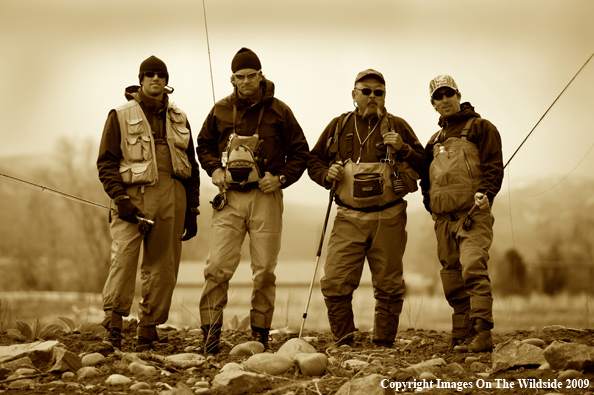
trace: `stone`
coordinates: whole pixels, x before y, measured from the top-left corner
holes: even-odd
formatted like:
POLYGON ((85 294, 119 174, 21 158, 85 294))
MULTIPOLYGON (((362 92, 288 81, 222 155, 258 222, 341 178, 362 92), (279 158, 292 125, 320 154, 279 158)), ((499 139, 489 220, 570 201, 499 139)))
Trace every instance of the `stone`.
POLYGON ((24 379, 11 382, 8 386, 8 388, 17 389, 17 388, 34 387, 36 383, 34 379, 28 379, 24 378, 24 379))
POLYGON ((578 371, 573 369, 569 369, 559 373, 558 380, 562 381, 574 379, 581 376, 581 373, 578 371))
POLYGON ((364 368, 368 365, 368 362, 363 361, 355 359, 352 359, 344 361, 343 366, 348 369, 353 369, 351 370, 359 371, 364 368))
POLYGON ((26 368, 20 368, 15 371, 15 372, 18 376, 22 376, 33 375, 38 374, 38 371, 36 369, 26 368))
POLYGON ((209 388, 210 386, 210 384, 208 382, 204 381, 199 381, 195 383, 194 383, 192 387, 196 389, 197 388, 209 388))
POLYGON ((29 368, 34 369, 34 365, 29 357, 23 357, 18 359, 3 363, 1 367, 10 371, 15 371, 20 368, 29 368))
POLYGON ((64 372, 61 376, 61 378, 66 379, 72 378, 76 375, 75 374, 74 372, 67 371, 69 372, 64 372))
POLYGON ((464 362, 465 362, 466 365, 473 365, 471 364, 478 361, 478 357, 467 357, 464 362))
POLYGON ((139 363, 138 362, 134 362, 129 365, 129 371, 134 374, 137 375, 142 375, 149 376, 156 375, 157 373, 157 369, 153 366, 148 365, 139 363))
POLYGON ((96 377, 102 375, 102 372, 98 369, 94 367, 83 367, 76 372, 76 374, 79 378, 83 378, 96 377))
POLYGON ((62 344, 57 341, 38 341, 36 342, 23 344, 19 344, 8 346, 4 346, 0 347, 0 363, 11 360, 16 359, 20 356, 31 352, 38 351, 51 351, 55 347, 62 344))
POLYGON ((181 382, 178 382, 175 387, 167 391, 159 393, 162 395, 194 395, 194 392, 185 384, 181 382))
POLYGON ((81 358, 77 355, 65 349, 58 347, 53 347, 53 361, 55 361, 53 367, 48 371, 53 372, 60 372, 71 371, 75 372, 82 368, 82 362, 81 358))
POLYGON ((228 371, 233 370, 243 370, 243 367, 239 364, 235 362, 231 362, 226 364, 221 368, 220 372, 228 371))
POLYGON ((424 372, 419 375, 419 380, 423 381, 425 380, 431 382, 431 381, 435 381, 437 380, 437 376, 432 373, 428 372, 424 372))
POLYGON ((543 350, 539 347, 513 339, 511 339, 505 342, 497 344, 492 353, 492 366, 493 372, 497 372, 514 368, 535 366, 539 366, 546 362, 543 350))
POLYGON ((446 366, 441 369, 442 373, 453 377, 460 377, 466 373, 465 369, 459 364, 454 362, 454 363, 447 364, 446 366))
POLYGON ((328 359, 326 355, 322 353, 299 353, 294 356, 294 363, 298 366, 299 370, 303 376, 319 376, 323 375, 326 370, 326 366, 328 365, 328 359))
POLYGON ((551 368, 549 363, 548 362, 543 364, 537 369, 542 370, 550 370, 551 368))
POLYGON ((413 375, 418 376, 424 372, 429 372, 434 374, 438 374, 441 367, 445 366, 447 364, 443 358, 437 358, 429 360, 407 367, 403 370, 413 375))
POLYGON ((236 345, 229 353, 229 355, 242 356, 251 356, 255 354, 262 353, 266 350, 263 344, 257 341, 250 341, 240 344, 236 345))
POLYGON ((284 345, 280 347, 276 354, 287 358, 293 360, 294 356, 300 353, 317 353, 317 350, 306 341, 302 339, 298 338, 294 338, 287 341, 284 345))
POLYGON ((237 370, 232 370, 226 372, 220 373, 213 378, 212 382, 213 390, 219 391, 226 394, 233 395, 237 395, 249 392, 258 393, 263 391, 263 390, 271 388, 270 381, 265 375, 237 370))
POLYGON ((568 369, 583 370, 594 370, 594 348, 586 345, 574 343, 565 343, 554 341, 544 350, 544 355, 552 370, 564 370, 568 369))
POLYGON ((257 373, 263 373, 273 375, 279 375, 288 371, 294 364, 292 360, 282 355, 265 353, 263 354, 256 354, 247 359, 243 364, 248 369, 257 373))
POLYGON ((335 395, 393 395, 395 389, 383 388, 381 384, 383 380, 387 379, 386 377, 378 374, 373 374, 368 376, 351 380, 341 386, 335 395))
POLYGON ((522 343, 525 343, 533 345, 539 347, 544 347, 546 343, 545 344, 544 340, 537 338, 530 338, 522 340, 522 343))
POLYGON ((53 387, 61 387, 66 386, 66 383, 60 380, 55 380, 48 383, 48 386, 53 387))
POLYGON ((93 353, 83 356, 81 362, 83 367, 84 366, 94 366, 106 360, 106 359, 102 354, 98 353, 93 353))
POLYGON ((470 371, 478 373, 479 372, 484 372, 487 370, 487 366, 486 365, 482 363, 477 361, 472 363, 469 368, 470 371))
POLYGON ((199 388, 194 390, 194 395, 208 395, 212 393, 212 392, 210 389, 206 388, 199 388))
POLYGON ((141 389, 136 391, 136 393, 139 395, 154 395, 157 393, 154 390, 150 389, 141 389))
POLYGON ((125 385, 131 383, 132 381, 131 379, 125 376, 117 374, 112 374, 107 378, 105 383, 108 385, 125 385))
POLYGON ((151 389, 151 387, 148 383, 144 382, 140 382, 136 383, 131 386, 130 385, 130 390, 136 391, 139 390, 147 389, 151 389))

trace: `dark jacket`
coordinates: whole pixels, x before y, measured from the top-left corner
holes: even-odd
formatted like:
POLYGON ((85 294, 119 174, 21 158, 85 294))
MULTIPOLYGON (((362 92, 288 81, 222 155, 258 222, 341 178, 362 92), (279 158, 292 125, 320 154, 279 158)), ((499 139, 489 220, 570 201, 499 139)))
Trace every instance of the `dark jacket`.
POLYGON ((274 175, 285 175, 287 182, 280 187, 285 188, 297 181, 305 171, 309 147, 303 132, 291 110, 285 103, 274 97, 274 84, 270 81, 263 78, 261 85, 263 92, 262 99, 254 105, 239 98, 235 92, 216 103, 205 120, 197 140, 198 144, 196 149, 200 163, 210 177, 215 170, 222 167, 220 159, 230 136, 233 132, 233 106, 237 106, 236 133, 242 136, 250 136, 255 133, 261 108, 265 107, 259 129, 260 145, 260 157, 258 165, 261 176, 267 171, 274 175))
MULTIPOLYGON (((121 195, 125 195, 125 187, 119 172, 121 153, 121 132, 116 110, 112 109, 109 113, 106 121, 100 145, 97 163, 99 178, 102 183, 107 194, 113 199, 121 195)), ((125 89, 125 97, 129 100, 137 100, 151 125, 155 138, 165 138, 165 112, 168 102, 168 97, 165 93, 163 101, 154 100, 143 95, 137 85, 125 89)), ((197 208, 199 204, 199 190, 200 184, 199 167, 195 157, 194 145, 189 124, 186 120, 186 126, 190 131, 190 140, 186 152, 188 158, 192 168, 192 174, 190 178, 181 181, 186 191, 187 208, 197 208)))
MULTIPOLYGON (((325 182, 325 178, 334 159, 328 152, 328 142, 334 135, 337 123, 341 117, 336 117, 329 123, 320 136, 308 159, 308 175, 315 182, 328 189, 332 186, 325 182)), ((408 123, 400 117, 392 116, 394 129, 402 138, 404 144, 400 150, 395 154, 400 161, 406 161, 417 173, 425 167, 425 153, 422 145, 408 123)), ((361 149, 355 130, 355 121, 362 142, 378 121, 377 117, 363 119, 359 114, 353 113, 348 120, 339 136, 338 143, 338 150, 343 161, 347 159, 344 154, 351 150, 347 147, 352 143, 352 158, 355 162, 361 149)), ((386 156, 386 148, 378 126, 365 144, 361 153, 361 162, 378 162, 386 156)))
MULTIPOLYGON (((451 137, 460 137, 463 128, 469 118, 476 118, 469 131, 467 140, 475 144, 479 151, 479 158, 481 162, 482 178, 479 184, 478 192, 486 194, 491 204, 501 187, 504 174, 503 170, 502 147, 500 134, 493 124, 476 113, 470 103, 466 102, 461 104, 461 111, 445 119, 440 116, 439 125, 443 130, 439 139, 441 143, 451 137)), ((429 167, 433 159, 433 148, 438 132, 431 137, 425 148, 427 159, 427 166, 421 174, 421 187, 423 194, 425 207, 429 211, 429 192, 430 186, 429 167)))

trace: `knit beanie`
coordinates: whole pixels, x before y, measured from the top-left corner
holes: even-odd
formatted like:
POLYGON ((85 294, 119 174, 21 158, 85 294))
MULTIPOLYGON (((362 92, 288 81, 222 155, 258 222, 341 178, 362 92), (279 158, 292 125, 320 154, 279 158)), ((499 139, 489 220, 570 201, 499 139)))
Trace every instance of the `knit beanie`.
POLYGON ((167 68, 164 62, 158 58, 154 56, 150 56, 150 57, 143 61, 140 66, 139 79, 140 83, 142 83, 142 79, 145 72, 151 71, 156 72, 164 72, 167 74, 166 79, 166 83, 167 85, 169 76, 168 73, 167 68))
POLYGON ((231 69, 233 73, 243 69, 249 69, 260 70, 262 67, 259 59, 257 55, 251 50, 247 48, 243 47, 237 52, 232 61, 231 65, 231 69))

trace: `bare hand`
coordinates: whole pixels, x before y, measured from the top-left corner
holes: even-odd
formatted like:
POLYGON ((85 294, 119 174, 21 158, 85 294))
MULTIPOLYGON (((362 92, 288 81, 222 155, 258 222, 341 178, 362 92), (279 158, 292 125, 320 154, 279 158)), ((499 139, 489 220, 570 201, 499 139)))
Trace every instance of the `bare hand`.
POLYGON ((344 168, 341 164, 335 163, 329 168, 327 175, 326 173, 326 175, 325 180, 330 183, 337 181, 337 182, 341 180, 344 175, 344 168))
POLYGON ((490 209, 490 204, 487 196, 481 192, 477 192, 474 197, 475 201, 475 205, 477 205, 481 211, 489 211, 490 209))
POLYGON ((394 132, 389 132, 384 135, 384 144, 387 145, 391 145, 394 149, 394 150, 398 151, 403 147, 404 143, 401 137, 398 133, 394 132))
POLYGON ((228 189, 229 188, 229 184, 225 179, 225 170, 222 168, 218 168, 213 172, 212 177, 212 183, 218 187, 220 192, 224 192, 223 191, 228 189))
POLYGON ((276 191, 281 185, 280 181, 278 176, 273 175, 266 171, 264 177, 259 180, 259 188, 265 193, 270 193, 276 191))

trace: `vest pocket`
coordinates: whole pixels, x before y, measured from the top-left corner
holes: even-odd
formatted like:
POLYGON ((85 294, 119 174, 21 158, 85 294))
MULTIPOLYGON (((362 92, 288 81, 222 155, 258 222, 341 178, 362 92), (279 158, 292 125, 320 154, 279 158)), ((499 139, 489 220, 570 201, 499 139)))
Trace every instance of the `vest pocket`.
POLYGON ((140 162, 148 160, 150 157, 150 137, 146 136, 130 136, 126 138, 127 157, 133 162, 140 162))
POLYGON ((382 195, 384 186, 384 179, 382 174, 378 173, 360 173, 354 175, 353 186, 353 197, 361 199, 370 198, 382 195))
POLYGON ((174 132, 173 134, 175 147, 176 147, 184 151, 187 149, 189 143, 190 135, 189 129, 184 126, 180 124, 172 124, 174 132))
POLYGON ((128 167, 120 166, 120 174, 125 185, 129 185, 138 184, 146 184, 150 182, 150 171, 147 171, 149 162, 145 163, 135 163, 128 167))

